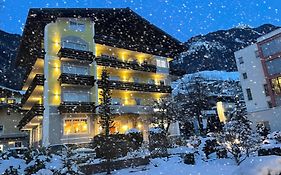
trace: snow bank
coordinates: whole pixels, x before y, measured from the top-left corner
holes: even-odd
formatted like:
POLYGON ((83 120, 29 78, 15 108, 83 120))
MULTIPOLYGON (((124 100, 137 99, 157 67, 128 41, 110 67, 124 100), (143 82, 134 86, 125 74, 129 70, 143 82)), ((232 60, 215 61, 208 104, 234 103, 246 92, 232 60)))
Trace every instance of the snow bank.
POLYGON ((275 175, 279 175, 281 172, 281 157, 279 156, 264 156, 260 157, 256 157, 245 160, 246 161, 242 163, 233 174, 234 175, 275 175))

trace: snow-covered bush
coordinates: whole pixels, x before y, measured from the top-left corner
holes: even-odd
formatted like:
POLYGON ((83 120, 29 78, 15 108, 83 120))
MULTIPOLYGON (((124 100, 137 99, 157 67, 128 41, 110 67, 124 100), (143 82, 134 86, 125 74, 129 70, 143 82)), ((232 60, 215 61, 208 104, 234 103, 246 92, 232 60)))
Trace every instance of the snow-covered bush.
POLYGON ((159 128, 150 128, 149 133, 149 150, 153 156, 157 157, 158 156, 164 156, 168 155, 167 149, 169 145, 168 144, 168 140, 166 134, 166 133, 163 129, 159 128))
POLYGON ((129 143, 130 141, 131 145, 130 149, 135 150, 139 149, 141 146, 143 142, 143 136, 141 132, 137 129, 135 128, 133 128, 129 130, 125 133, 125 138, 129 143))

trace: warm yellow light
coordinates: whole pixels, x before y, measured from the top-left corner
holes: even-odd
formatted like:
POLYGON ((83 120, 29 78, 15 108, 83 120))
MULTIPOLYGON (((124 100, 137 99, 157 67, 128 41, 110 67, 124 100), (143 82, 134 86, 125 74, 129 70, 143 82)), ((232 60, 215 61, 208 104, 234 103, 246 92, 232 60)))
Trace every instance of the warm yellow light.
POLYGON ((224 106, 223 108, 223 103, 221 102, 217 102, 217 106, 216 104, 217 108, 217 111, 220 122, 224 122, 225 123, 226 122, 226 118, 224 112, 225 114, 224 106))
POLYGON ((136 126, 140 129, 143 127, 141 126, 143 125, 139 124, 136 126))
POLYGON ((128 125, 123 125, 122 128, 124 131, 128 130, 128 125))

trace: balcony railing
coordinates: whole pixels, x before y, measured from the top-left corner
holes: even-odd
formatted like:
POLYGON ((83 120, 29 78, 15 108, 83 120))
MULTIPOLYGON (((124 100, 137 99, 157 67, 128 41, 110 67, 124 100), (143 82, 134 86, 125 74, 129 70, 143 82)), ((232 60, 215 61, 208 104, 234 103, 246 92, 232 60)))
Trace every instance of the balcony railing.
POLYGON ((95 80, 94 76, 88 75, 81 75, 65 73, 62 73, 59 78, 60 83, 63 84, 67 84, 83 86, 94 86, 95 82, 95 80))
POLYGON ((21 101, 21 104, 24 104, 28 99, 36 87, 37 86, 43 86, 44 84, 44 75, 42 74, 36 74, 30 85, 24 95, 21 101))
POLYGON ((115 114, 148 114, 153 112, 153 107, 151 106, 145 106, 139 105, 131 106, 115 105, 111 105, 112 113, 115 114))
POLYGON ((136 62, 124 62, 117 58, 104 55, 101 56, 96 58, 95 58, 97 65, 104 66, 112 67, 114 68, 129 69, 139 71, 154 72, 154 74, 157 70, 156 66, 151 64, 146 63, 140 64, 139 64, 136 62))
POLYGON ((95 57, 93 53, 94 52, 88 51, 78 50, 67 48, 61 48, 58 53, 58 57, 63 58, 73 59, 75 60, 91 62, 93 61, 95 57))
POLYGON ((26 112, 24 116, 19 123, 18 128, 21 129, 35 117, 38 116, 42 116, 44 111, 44 106, 41 104, 35 104, 30 110, 26 112))
MULTIPOLYGON (((137 91, 148 92, 153 92, 166 93, 170 93, 172 92, 172 88, 169 86, 162 85, 148 84, 132 82, 113 81, 110 81, 109 86, 110 89, 123 90, 137 91)), ((101 81, 98 81, 98 87, 101 88, 102 88, 102 86, 101 81)))
POLYGON ((58 108, 59 112, 62 113, 95 113, 96 111, 96 107, 94 102, 62 102, 58 108))

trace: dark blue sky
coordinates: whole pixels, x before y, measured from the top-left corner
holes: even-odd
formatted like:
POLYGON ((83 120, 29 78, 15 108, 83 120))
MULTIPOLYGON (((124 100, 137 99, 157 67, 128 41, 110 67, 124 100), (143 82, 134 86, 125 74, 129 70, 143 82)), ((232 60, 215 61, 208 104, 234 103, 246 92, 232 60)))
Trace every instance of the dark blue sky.
POLYGON ((0 11, 0 29, 8 32, 21 34, 26 17, 29 8, 34 7, 89 7, 129 7, 148 20, 173 36, 181 41, 185 41, 191 37, 196 35, 203 34, 221 29, 227 29, 236 26, 240 23, 249 25, 255 27, 265 23, 270 23, 281 26, 281 0, 200 0, 1 0, 3 8, 0 11))

